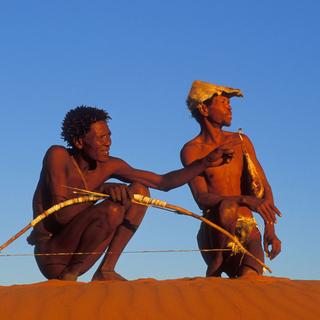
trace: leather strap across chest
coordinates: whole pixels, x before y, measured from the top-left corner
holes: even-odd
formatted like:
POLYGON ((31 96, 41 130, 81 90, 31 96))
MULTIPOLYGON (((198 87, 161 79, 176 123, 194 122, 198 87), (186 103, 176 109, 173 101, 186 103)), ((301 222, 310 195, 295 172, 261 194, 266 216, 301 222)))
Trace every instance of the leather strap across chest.
POLYGON ((80 176, 83 186, 85 190, 89 190, 88 187, 86 180, 83 173, 80 168, 78 164, 72 155, 71 158, 73 164, 80 176))

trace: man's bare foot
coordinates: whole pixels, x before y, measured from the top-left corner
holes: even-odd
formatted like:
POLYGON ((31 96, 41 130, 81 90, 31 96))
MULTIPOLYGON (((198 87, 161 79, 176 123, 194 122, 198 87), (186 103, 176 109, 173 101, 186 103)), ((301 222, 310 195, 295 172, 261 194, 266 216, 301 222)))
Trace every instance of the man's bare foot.
POLYGON ((93 276, 91 281, 129 281, 123 277, 119 274, 114 271, 105 271, 97 270, 93 276))
POLYGON ((67 273, 63 273, 59 278, 60 280, 69 281, 77 281, 78 275, 78 273, 66 272, 67 273))
POLYGON ((82 262, 76 262, 67 266, 59 277, 60 280, 71 281, 77 281, 77 279, 80 275, 81 274, 79 271, 82 264, 82 262))
POLYGON ((245 280, 246 279, 256 279, 261 278, 264 276, 260 274, 255 270, 249 267, 244 267, 244 268, 241 274, 238 278, 241 279, 245 280))
POLYGON ((206 273, 206 277, 221 277, 221 273, 219 270, 221 266, 223 259, 222 255, 218 255, 212 262, 208 267, 206 273))

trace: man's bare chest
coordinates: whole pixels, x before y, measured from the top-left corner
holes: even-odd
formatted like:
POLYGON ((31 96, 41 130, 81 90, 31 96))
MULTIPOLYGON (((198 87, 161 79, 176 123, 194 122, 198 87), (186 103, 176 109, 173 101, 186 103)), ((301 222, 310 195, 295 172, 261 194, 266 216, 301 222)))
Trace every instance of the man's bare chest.
POLYGON ((208 191, 211 192, 223 195, 235 195, 241 193, 241 184, 243 172, 243 155, 241 147, 235 147, 234 150, 234 155, 232 161, 217 167, 212 167, 205 170, 204 175, 208 187, 208 191))
POLYGON ((113 170, 103 167, 105 168, 98 167, 94 169, 90 170, 83 171, 73 165, 69 167, 66 175, 68 187, 73 187, 82 188, 90 190, 94 190, 98 188, 106 181, 112 176, 113 170))
POLYGON ((231 180, 238 180, 241 178, 243 170, 243 155, 242 150, 237 148, 232 159, 229 163, 222 164, 221 166, 207 168, 204 173, 205 177, 206 177, 207 181, 213 182, 216 180, 224 180, 227 182, 231 180))

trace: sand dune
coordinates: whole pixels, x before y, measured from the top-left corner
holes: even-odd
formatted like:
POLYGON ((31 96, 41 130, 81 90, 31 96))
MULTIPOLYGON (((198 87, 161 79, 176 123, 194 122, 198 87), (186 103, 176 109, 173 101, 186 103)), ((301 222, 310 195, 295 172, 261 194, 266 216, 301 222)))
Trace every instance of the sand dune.
POLYGON ((320 320, 320 281, 293 280, 271 277, 260 280, 237 280, 223 279, 189 278, 173 280, 162 280, 146 279, 124 282, 93 282, 89 283, 77 282, 67 282, 54 280, 32 284, 7 286, 0 287, 0 319, 31 320, 42 319, 145 319, 220 319, 266 319, 279 320, 283 319, 320 320))

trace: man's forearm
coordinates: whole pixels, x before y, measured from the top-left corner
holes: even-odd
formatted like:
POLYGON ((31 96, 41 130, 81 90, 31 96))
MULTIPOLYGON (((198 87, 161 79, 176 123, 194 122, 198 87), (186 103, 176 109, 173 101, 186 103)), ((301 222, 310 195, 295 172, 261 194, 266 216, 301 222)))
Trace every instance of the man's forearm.
POLYGON ((264 199, 272 202, 272 203, 274 202, 273 195, 270 185, 266 182, 264 184, 265 193, 264 191, 264 197, 263 197, 264 199))
POLYGON ((200 159, 193 162, 189 165, 184 168, 178 170, 172 171, 163 175, 160 184, 158 188, 159 189, 163 191, 168 191, 172 189, 176 188, 190 181, 194 178, 199 175, 208 167, 209 167, 209 162, 205 159, 200 159))
POLYGON ((223 201, 226 200, 235 202, 240 206, 245 206, 246 204, 245 196, 223 196, 210 193, 204 193, 202 194, 201 194, 196 197, 196 201, 201 209, 204 210, 212 208, 218 205, 223 201))

